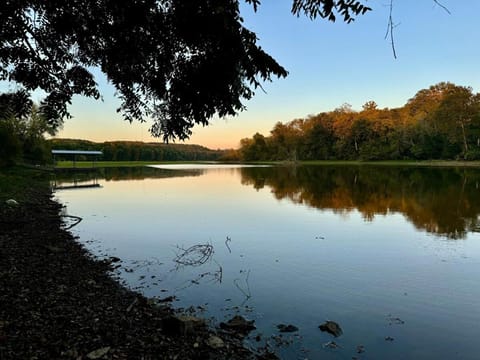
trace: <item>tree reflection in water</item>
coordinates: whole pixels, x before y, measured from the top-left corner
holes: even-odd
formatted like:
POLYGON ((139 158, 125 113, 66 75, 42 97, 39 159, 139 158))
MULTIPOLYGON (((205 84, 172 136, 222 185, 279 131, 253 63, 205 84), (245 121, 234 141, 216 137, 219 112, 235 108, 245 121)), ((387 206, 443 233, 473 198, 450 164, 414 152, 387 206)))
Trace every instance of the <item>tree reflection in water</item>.
POLYGON ((467 233, 480 231, 478 216, 480 212, 480 171, 475 169, 447 168, 372 166, 307 166, 264 168, 241 168, 242 184, 252 186, 257 189, 268 186, 278 200, 288 199, 296 204, 303 204, 315 208, 329 210, 341 214, 347 214, 354 210, 360 211, 366 221, 372 221, 376 215, 402 213, 416 228, 452 239, 463 239, 467 233))

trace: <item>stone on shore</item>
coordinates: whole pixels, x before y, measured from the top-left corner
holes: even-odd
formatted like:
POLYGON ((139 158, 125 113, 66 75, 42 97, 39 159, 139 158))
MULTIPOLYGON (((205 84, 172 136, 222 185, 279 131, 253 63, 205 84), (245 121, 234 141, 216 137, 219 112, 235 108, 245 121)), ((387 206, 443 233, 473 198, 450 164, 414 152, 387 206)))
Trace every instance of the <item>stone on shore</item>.
POLYGON ((254 320, 247 320, 241 316, 237 315, 231 319, 225 323, 225 322, 220 323, 220 327, 223 329, 233 331, 245 335, 256 328, 254 324, 254 320))
POLYGON ((192 334, 199 330, 204 329, 206 326, 205 320, 201 318, 196 317, 187 315, 179 315, 175 316, 172 316, 164 320, 164 329, 169 333, 179 335, 183 335, 181 336, 192 334))

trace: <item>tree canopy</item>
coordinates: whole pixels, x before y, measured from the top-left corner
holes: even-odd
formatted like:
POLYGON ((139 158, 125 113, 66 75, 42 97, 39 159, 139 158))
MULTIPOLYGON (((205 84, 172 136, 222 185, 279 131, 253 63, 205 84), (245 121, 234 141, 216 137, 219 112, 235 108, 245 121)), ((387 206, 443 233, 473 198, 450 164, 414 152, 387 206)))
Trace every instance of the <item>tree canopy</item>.
POLYGON ((249 161, 264 160, 373 160, 414 159, 418 160, 435 159, 455 159, 476 160, 480 159, 480 93, 474 93, 471 87, 457 85, 447 82, 442 82, 418 91, 403 107, 391 109, 387 108, 379 109, 375 101, 369 101, 364 104, 361 111, 355 111, 347 103, 332 111, 310 116, 304 119, 295 119, 285 124, 278 122, 267 137, 257 133, 251 138, 241 139, 239 153, 229 155, 229 159, 237 159, 249 161))
MULTIPOLYGON (((51 126, 59 126, 65 117, 69 116, 68 107, 74 95, 78 94, 99 99, 101 95, 91 69, 99 68, 114 86, 121 101, 119 110, 128 121, 153 119, 151 133, 167 140, 188 138, 195 124, 207 125, 213 116, 235 115, 244 108, 243 101, 252 97, 262 82, 287 75, 287 71, 258 45, 256 34, 245 27, 240 12, 240 0, 70 0, 3 0, 0 14, 0 80, 18 84, 22 95, 40 89, 47 94, 41 105, 42 113, 51 126)), ((346 23, 370 10, 363 1, 345 0, 293 0, 291 13, 312 18, 320 17, 334 22, 338 16, 346 23)), ((260 4, 260 0, 244 0, 256 9, 260 4)), ((28 101, 28 97, 17 96, 15 101, 28 101)))

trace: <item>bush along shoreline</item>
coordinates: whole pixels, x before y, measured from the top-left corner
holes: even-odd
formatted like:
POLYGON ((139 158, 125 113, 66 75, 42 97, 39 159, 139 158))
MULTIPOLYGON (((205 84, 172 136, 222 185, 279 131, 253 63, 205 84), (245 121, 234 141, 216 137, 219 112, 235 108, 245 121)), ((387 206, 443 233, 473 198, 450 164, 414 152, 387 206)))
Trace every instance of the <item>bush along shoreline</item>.
POLYGON ((249 330, 242 327, 242 322, 235 318, 237 326, 208 326, 204 319, 176 312, 166 303, 154 303, 145 297, 122 286, 111 274, 120 259, 114 258, 99 260, 86 250, 65 227, 61 215, 62 205, 55 201, 48 187, 24 187, 21 201, 0 201, 0 356, 1 360, 18 359, 250 359, 277 359, 273 353, 254 351, 245 347, 243 341, 249 330))

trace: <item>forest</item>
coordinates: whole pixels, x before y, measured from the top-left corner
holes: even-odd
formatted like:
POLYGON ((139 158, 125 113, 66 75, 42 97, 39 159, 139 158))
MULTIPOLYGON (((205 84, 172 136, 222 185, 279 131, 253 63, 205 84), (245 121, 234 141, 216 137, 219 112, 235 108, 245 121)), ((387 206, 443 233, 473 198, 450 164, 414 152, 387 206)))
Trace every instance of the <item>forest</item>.
MULTIPOLYGON (((48 141, 49 145, 52 149, 73 150, 98 150, 104 152, 100 160, 109 161, 210 161, 217 160, 224 153, 219 150, 212 150, 199 145, 174 144, 156 143, 149 143, 133 141, 115 141, 99 143, 85 140, 71 139, 52 139, 48 141)), ((59 161, 61 157, 56 156, 59 161)), ((82 160, 80 156, 77 160, 82 160)))
POLYGON ((360 111, 354 111, 349 104, 345 104, 334 110, 293 120, 287 123, 276 122, 268 137, 256 132, 251 138, 242 138, 239 151, 228 153, 225 158, 249 161, 341 160, 429 160, 433 159, 476 160, 480 159, 480 94, 474 93, 471 87, 459 86, 449 82, 442 82, 419 91, 400 108, 381 108, 373 101, 366 102, 360 111))

